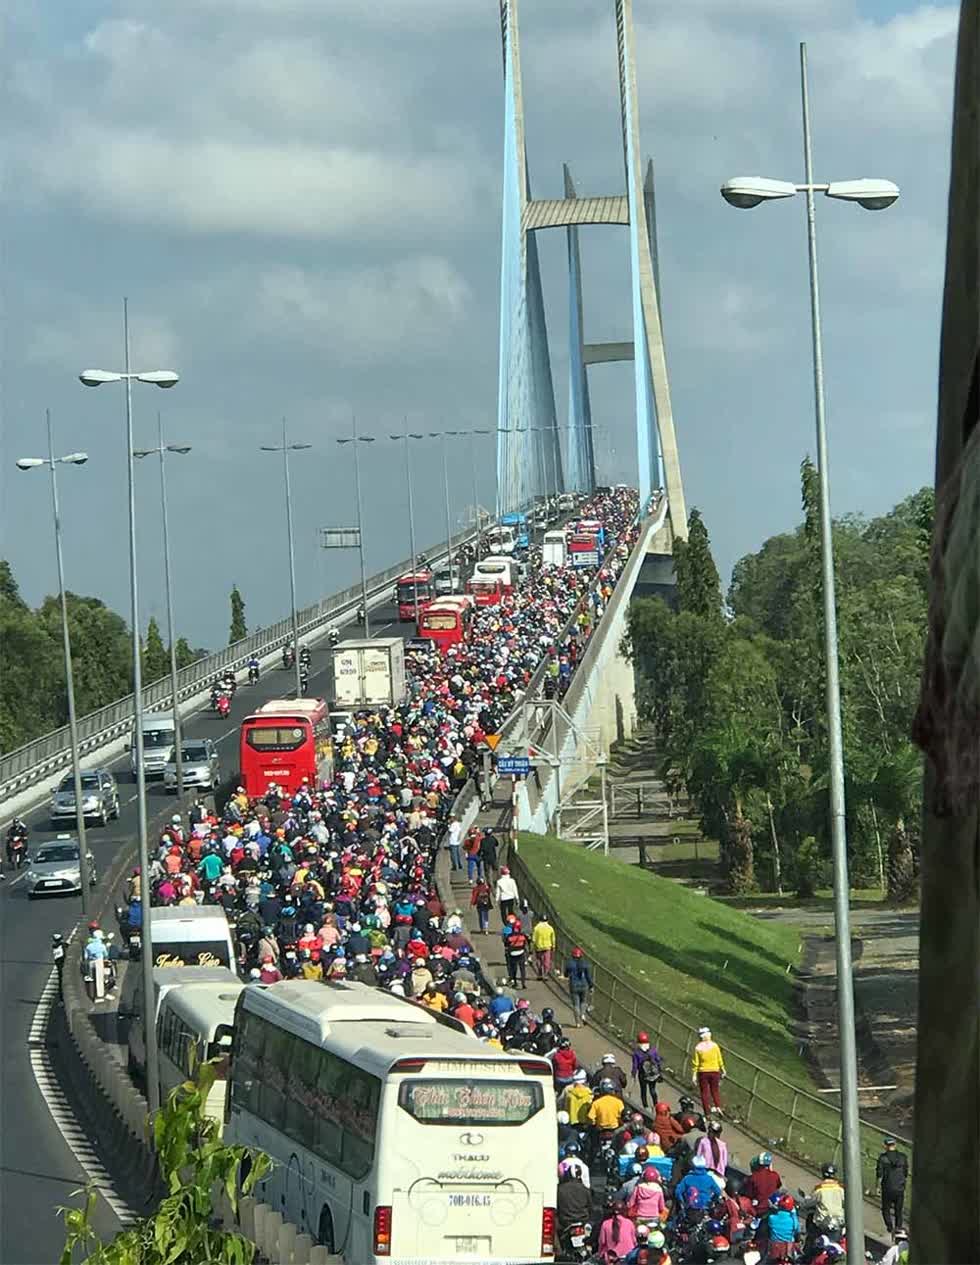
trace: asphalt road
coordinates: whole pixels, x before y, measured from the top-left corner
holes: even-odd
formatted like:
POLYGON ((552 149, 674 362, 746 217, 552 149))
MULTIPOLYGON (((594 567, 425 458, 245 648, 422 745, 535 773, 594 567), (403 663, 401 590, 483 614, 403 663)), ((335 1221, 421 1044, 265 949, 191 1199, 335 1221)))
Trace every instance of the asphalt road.
MULTIPOLYGON (((0 1262, 4 1265, 50 1265, 60 1257, 64 1242, 62 1223, 56 1212, 86 1180, 81 1168, 56 1126, 37 1087, 29 1056, 28 1037, 32 1019, 51 969, 51 936, 54 931, 69 932, 81 914, 80 898, 59 896, 29 902, 22 878, 8 876, 0 886, 0 1048, 4 1053, 0 1078, 0 1262)), ((237 769, 237 745, 240 720, 262 702, 291 694, 294 676, 277 668, 267 669, 256 687, 238 686, 229 716, 223 719, 208 710, 184 718, 185 737, 209 737, 217 741, 223 778, 231 778, 237 769)), ((87 831, 101 884, 120 848, 135 846, 137 823, 134 782, 127 754, 109 765, 119 782, 121 809, 119 820, 87 831)), ((312 649, 309 696, 328 697, 332 681, 327 647, 312 649)), ((173 810, 174 798, 157 781, 147 785, 151 838, 173 810)), ((397 623, 397 609, 383 605, 371 611, 371 636, 414 635, 414 625, 397 623)), ((30 847, 52 837, 46 803, 25 817, 31 828, 30 847)), ((100 1197, 94 1221, 99 1234, 110 1238, 121 1226, 113 1211, 100 1197)), ((358 636, 358 626, 348 624, 342 635, 358 636)))

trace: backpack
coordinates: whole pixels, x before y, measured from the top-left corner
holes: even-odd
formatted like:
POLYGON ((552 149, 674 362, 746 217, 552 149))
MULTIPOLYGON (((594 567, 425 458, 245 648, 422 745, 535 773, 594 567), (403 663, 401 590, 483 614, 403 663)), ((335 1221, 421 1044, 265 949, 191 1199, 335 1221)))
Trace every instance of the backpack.
POLYGON ((657 1069, 657 1066, 652 1057, 648 1056, 640 1063, 639 1072, 640 1079, 647 1084, 654 1083, 662 1079, 660 1074, 657 1069))
POLYGON ((526 949, 527 941, 526 934, 514 932, 507 938, 506 945, 506 952, 513 953, 522 952, 526 949))

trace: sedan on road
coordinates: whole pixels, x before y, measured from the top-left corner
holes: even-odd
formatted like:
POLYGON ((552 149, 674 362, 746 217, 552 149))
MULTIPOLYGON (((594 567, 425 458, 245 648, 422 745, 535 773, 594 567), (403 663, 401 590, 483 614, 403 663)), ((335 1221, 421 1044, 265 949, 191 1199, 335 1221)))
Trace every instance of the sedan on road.
MULTIPOLYGON (((118 789, 113 775, 105 770, 94 770, 81 773, 82 803, 85 820, 99 820, 103 826, 111 819, 118 819, 120 810, 118 789)), ((65 822, 74 822, 76 818, 75 791, 73 775, 69 772, 54 789, 50 809, 50 818, 53 830, 65 822)))
MULTIPOLYGON (((220 783, 219 757, 214 742, 210 739, 186 740, 181 747, 184 782, 186 786, 201 787, 208 789, 216 789, 220 783)), ((164 769, 164 784, 168 790, 177 791, 176 748, 172 748, 164 769)))
MULTIPOLYGON (((54 840, 40 844, 31 860, 25 876, 26 888, 29 900, 39 896, 66 893, 81 893, 80 849, 77 839, 64 835, 54 840)), ((90 886, 94 886, 97 880, 93 854, 89 851, 87 855, 90 886)))

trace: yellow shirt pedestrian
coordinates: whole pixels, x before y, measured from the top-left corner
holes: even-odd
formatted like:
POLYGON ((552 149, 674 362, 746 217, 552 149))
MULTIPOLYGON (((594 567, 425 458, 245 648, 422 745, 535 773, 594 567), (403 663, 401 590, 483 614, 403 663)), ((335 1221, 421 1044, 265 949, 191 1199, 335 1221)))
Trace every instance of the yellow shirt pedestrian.
POLYGON ((586 1124, 589 1119, 589 1112, 593 1099, 592 1090, 585 1084, 572 1084, 566 1088, 564 1095, 565 1109, 568 1113, 571 1124, 586 1124))
POLYGON ((556 936, 555 929, 546 920, 541 920, 535 925, 532 935, 532 946, 535 951, 554 950, 556 943, 556 936))
POLYGON ((610 1094, 604 1094, 594 1100, 588 1114, 588 1121, 600 1129, 615 1129, 619 1127, 625 1109, 623 1101, 614 1095, 610 1094))

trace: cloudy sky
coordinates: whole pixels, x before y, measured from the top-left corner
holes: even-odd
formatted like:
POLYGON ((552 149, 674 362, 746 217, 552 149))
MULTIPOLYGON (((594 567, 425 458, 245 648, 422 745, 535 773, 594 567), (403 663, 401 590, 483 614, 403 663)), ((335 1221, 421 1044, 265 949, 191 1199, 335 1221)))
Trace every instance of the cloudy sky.
MULTIPOLYGON (((402 456, 389 431, 495 425, 501 144, 501 61, 496 0, 167 0, 80 0, 52 6, 12 0, 5 11, 5 144, 2 541, 31 601, 54 587, 49 509, 42 475, 14 472, 12 458, 42 451, 44 407, 53 409, 59 450, 87 449, 91 462, 62 476, 69 585, 127 609, 124 402, 119 386, 86 392, 74 377, 83 366, 122 368, 121 295, 130 296, 134 368, 178 368, 182 383, 168 394, 143 386, 134 392, 138 444, 151 442, 159 406, 171 439, 195 446, 170 466, 179 626, 196 644, 219 645, 227 635, 229 586, 242 587, 250 626, 285 614, 288 592, 280 465, 257 446, 274 440, 284 414, 294 437, 315 444, 294 469, 301 602, 349 582, 354 558, 315 549, 315 528, 353 519, 351 451, 334 443, 352 424, 382 439, 362 452, 370 571, 408 553, 402 456)), ((738 173, 802 180, 797 47, 808 40, 817 179, 888 176, 903 188, 899 205, 877 216, 828 201, 819 218, 835 512, 880 512, 931 477, 956 5, 871 0, 636 0, 643 149, 656 161, 664 321, 686 495, 708 521, 721 569, 798 519, 797 463, 812 444, 812 399, 803 204, 789 203, 735 213, 717 195, 722 179, 738 173)), ((559 196, 562 160, 570 161, 582 194, 622 191, 612 0, 523 0, 522 35, 532 188, 536 196, 559 196)), ((629 338, 626 238, 621 230, 594 228, 583 236, 588 338, 629 338)), ((591 373, 604 479, 628 479, 633 458, 630 367, 602 366, 591 373)), ((138 469, 143 615, 163 613, 156 470, 138 469)), ((541 241, 559 411, 566 411, 564 239, 541 241)), ((445 528, 439 447, 431 440, 414 451, 421 537, 429 545, 445 528)), ((457 441, 449 456, 454 518, 472 503, 469 451, 457 441)), ((493 503, 493 457, 487 438, 477 448, 481 501, 493 503)))

